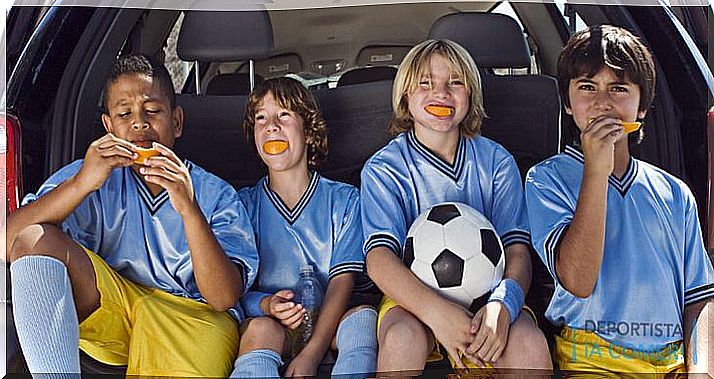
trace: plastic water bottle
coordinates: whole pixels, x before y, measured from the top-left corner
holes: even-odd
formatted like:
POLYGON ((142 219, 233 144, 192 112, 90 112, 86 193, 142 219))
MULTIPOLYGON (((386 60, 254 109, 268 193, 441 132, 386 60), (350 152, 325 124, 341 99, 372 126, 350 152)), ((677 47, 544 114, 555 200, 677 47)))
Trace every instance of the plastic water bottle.
POLYGON ((323 293, 321 286, 315 275, 313 267, 309 264, 301 267, 300 272, 300 278, 296 290, 296 302, 302 304, 305 311, 301 325, 297 329, 293 353, 296 354, 306 345, 312 334, 314 326, 317 320, 321 306, 323 293))

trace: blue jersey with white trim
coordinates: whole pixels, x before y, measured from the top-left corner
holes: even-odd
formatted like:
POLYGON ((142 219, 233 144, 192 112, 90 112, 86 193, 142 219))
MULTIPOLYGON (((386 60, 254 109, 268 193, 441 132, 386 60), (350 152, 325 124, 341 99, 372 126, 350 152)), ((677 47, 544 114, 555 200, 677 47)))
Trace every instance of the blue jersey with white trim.
POLYGON ((332 278, 344 273, 362 273, 364 269, 364 258, 361 251, 362 243, 362 231, 359 213, 359 195, 356 187, 326 179, 313 171, 308 187, 294 208, 290 209, 270 187, 268 176, 262 178, 254 187, 239 189, 238 194, 248 210, 256 236, 260 260, 260 268, 254 285, 241 302, 250 317, 263 315, 259 308, 260 298, 284 289, 295 290, 298 283, 300 266, 311 264, 324 291, 332 278))
POLYGON ((505 247, 514 243, 529 243, 530 236, 521 179, 515 160, 502 146, 482 136, 471 138, 460 137, 453 164, 447 163, 430 150, 417 139, 413 130, 399 135, 367 161, 361 173, 361 210, 365 240, 364 254, 379 246, 387 247, 402 258, 402 248, 409 228, 414 220, 423 212, 435 205, 444 202, 460 202, 470 205, 491 221, 505 247))
MULTIPOLYGON (((194 277, 192 262, 181 216, 174 209, 165 190, 153 196, 139 175, 130 168, 118 168, 113 170, 101 187, 87 196, 61 225, 62 230, 77 242, 102 257, 114 270, 131 281, 176 295, 196 300, 203 301, 194 277)), ((245 289, 252 285, 258 266, 258 257, 252 228, 245 208, 237 199, 235 190, 226 182, 189 161, 184 161, 190 173, 196 200, 217 240, 230 260, 242 269, 245 289)), ((81 168, 82 160, 78 160, 57 171, 41 186, 36 194, 28 194, 23 201, 23 206, 46 194, 77 173, 81 168)))
POLYGON ((663 170, 639 160, 631 158, 626 172, 620 180, 611 175, 609 179, 603 260, 593 292, 588 298, 578 298, 565 289, 558 280, 555 270, 556 250, 574 216, 582 180, 584 158, 582 152, 568 145, 565 151, 531 168, 526 178, 526 195, 534 246, 556 282, 555 292, 545 316, 557 325, 593 331, 606 340, 617 345, 642 351, 659 350, 669 343, 683 340, 683 314, 685 306, 714 296, 714 272, 703 243, 695 199, 686 185, 663 170))

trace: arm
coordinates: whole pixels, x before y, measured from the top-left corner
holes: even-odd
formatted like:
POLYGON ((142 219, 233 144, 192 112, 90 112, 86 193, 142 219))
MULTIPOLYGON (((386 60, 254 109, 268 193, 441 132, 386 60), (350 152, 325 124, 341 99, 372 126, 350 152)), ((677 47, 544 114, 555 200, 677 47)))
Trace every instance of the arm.
POLYGON ((8 250, 10 250, 18 233, 26 227, 33 224, 46 223, 58 225, 64 221, 90 193, 100 188, 109 176, 114 168, 132 166, 135 147, 130 143, 115 137, 112 134, 108 134, 90 144, 80 170, 57 187, 35 201, 23 207, 8 217, 7 224, 7 232, 8 250))
POLYGON ((714 315, 712 315, 714 304, 710 300, 702 301, 686 306, 684 312, 684 335, 686 372, 691 373, 701 373, 714 374, 710 371, 714 366, 714 346, 709 342, 714 340, 709 336, 714 336, 714 315))
POLYGON ((146 166, 141 168, 141 173, 146 182, 156 184, 167 190, 172 204, 176 211, 181 215, 188 245, 190 250, 194 274, 199 291, 210 306, 219 311, 224 311, 235 306, 243 292, 243 273, 229 258, 221 247, 196 201, 189 170, 178 157, 169 149, 155 142, 154 147, 161 152, 161 156, 149 158, 145 162, 146 166))
POLYGON ((555 268, 559 280, 564 288, 576 296, 583 298, 588 297, 592 292, 598 277, 603 257, 607 195, 607 176, 599 177, 585 171, 572 223, 563 237, 559 246, 556 251, 555 268))
POLYGON ((311 337, 306 345, 290 364, 287 369, 285 375, 288 376, 312 376, 317 372, 317 367, 321 361, 335 336, 338 325, 347 308, 354 284, 354 273, 345 273, 335 277, 329 282, 319 316, 311 337))
POLYGON ((556 252, 555 270, 563 287, 579 298, 586 298, 591 294, 595 286, 602 263, 604 246, 608 179, 614 168, 614 142, 623 134, 622 127, 616 120, 601 117, 596 119, 582 131, 581 138, 585 160, 583 171, 583 178, 572 223, 564 235, 556 252))
POLYGON ((444 299, 417 279, 415 275, 406 267, 392 251, 383 246, 378 246, 369 251, 367 258, 367 270, 370 277, 385 294, 432 329, 437 339, 452 357, 459 368, 463 367, 458 352, 465 352, 473 337, 470 331, 470 314, 464 309, 444 299))
MULTIPOLYGON (((487 362, 494 362, 499 359, 507 344, 510 325, 517 320, 511 318, 511 313, 502 300, 491 300, 475 314, 472 320, 471 331, 475 335, 466 353, 474 363, 487 362)), ((522 292, 524 299, 530 285, 531 279, 531 268, 530 253, 527 245, 520 243, 513 243, 506 248, 506 264, 504 279, 511 279, 516 281, 522 292)), ((515 309, 515 314, 519 313, 521 309, 515 309)))

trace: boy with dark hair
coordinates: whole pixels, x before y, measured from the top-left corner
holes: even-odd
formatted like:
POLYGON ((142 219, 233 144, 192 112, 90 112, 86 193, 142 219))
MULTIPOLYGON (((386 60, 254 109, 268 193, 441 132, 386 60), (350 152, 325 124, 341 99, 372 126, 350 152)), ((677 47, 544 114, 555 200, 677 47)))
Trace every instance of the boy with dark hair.
POLYGON ((565 108, 579 130, 579 146, 567 146, 563 152, 531 168, 527 175, 526 192, 533 244, 555 280, 556 289, 545 316, 552 322, 565 328, 556 339, 555 356, 562 370, 619 373, 639 373, 706 372, 713 351, 707 351, 710 300, 714 293, 714 271, 703 244, 695 200, 686 184, 661 169, 631 157, 627 137, 639 127, 652 101, 655 81, 655 70, 652 56, 642 42, 625 29, 606 25, 592 27, 574 34, 561 53, 558 63, 558 77, 565 108))
POLYGON ((237 323, 225 310, 239 311, 238 300, 255 278, 258 260, 252 229, 245 209, 230 185, 187 160, 180 160, 170 149, 182 132, 183 110, 174 105, 172 85, 165 68, 142 56, 119 57, 107 79, 105 108, 102 120, 107 134, 90 144, 83 160, 77 160, 55 173, 33 194, 25 196, 22 208, 8 218, 7 235, 11 262, 13 306, 20 343, 32 373, 80 373, 78 347, 97 360, 110 365, 127 365, 127 375, 227 376, 238 348, 237 323), (154 156, 139 161, 139 152, 147 150, 154 156))

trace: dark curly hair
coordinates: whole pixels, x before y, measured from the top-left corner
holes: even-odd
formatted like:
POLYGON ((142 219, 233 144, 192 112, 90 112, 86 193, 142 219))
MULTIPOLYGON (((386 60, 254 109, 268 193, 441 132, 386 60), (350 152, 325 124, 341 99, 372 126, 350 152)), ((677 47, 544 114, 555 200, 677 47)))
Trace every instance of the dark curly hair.
POLYGON ((314 96, 297 80, 286 77, 280 77, 267 80, 256 87, 251 93, 247 102, 243 126, 248 140, 252 141, 254 132, 256 111, 265 96, 270 92, 280 106, 300 115, 304 122, 303 127, 307 150, 308 167, 314 169, 327 158, 328 149, 327 128, 314 96))
POLYGON ((151 78, 157 83, 164 94, 169 100, 171 109, 174 109, 176 104, 174 87, 169 73, 165 66, 156 59, 145 55, 135 54, 130 54, 119 57, 114 63, 106 78, 104 86, 102 104, 104 108, 103 112, 108 113, 108 93, 109 87, 113 84, 123 75, 145 75, 151 78))

